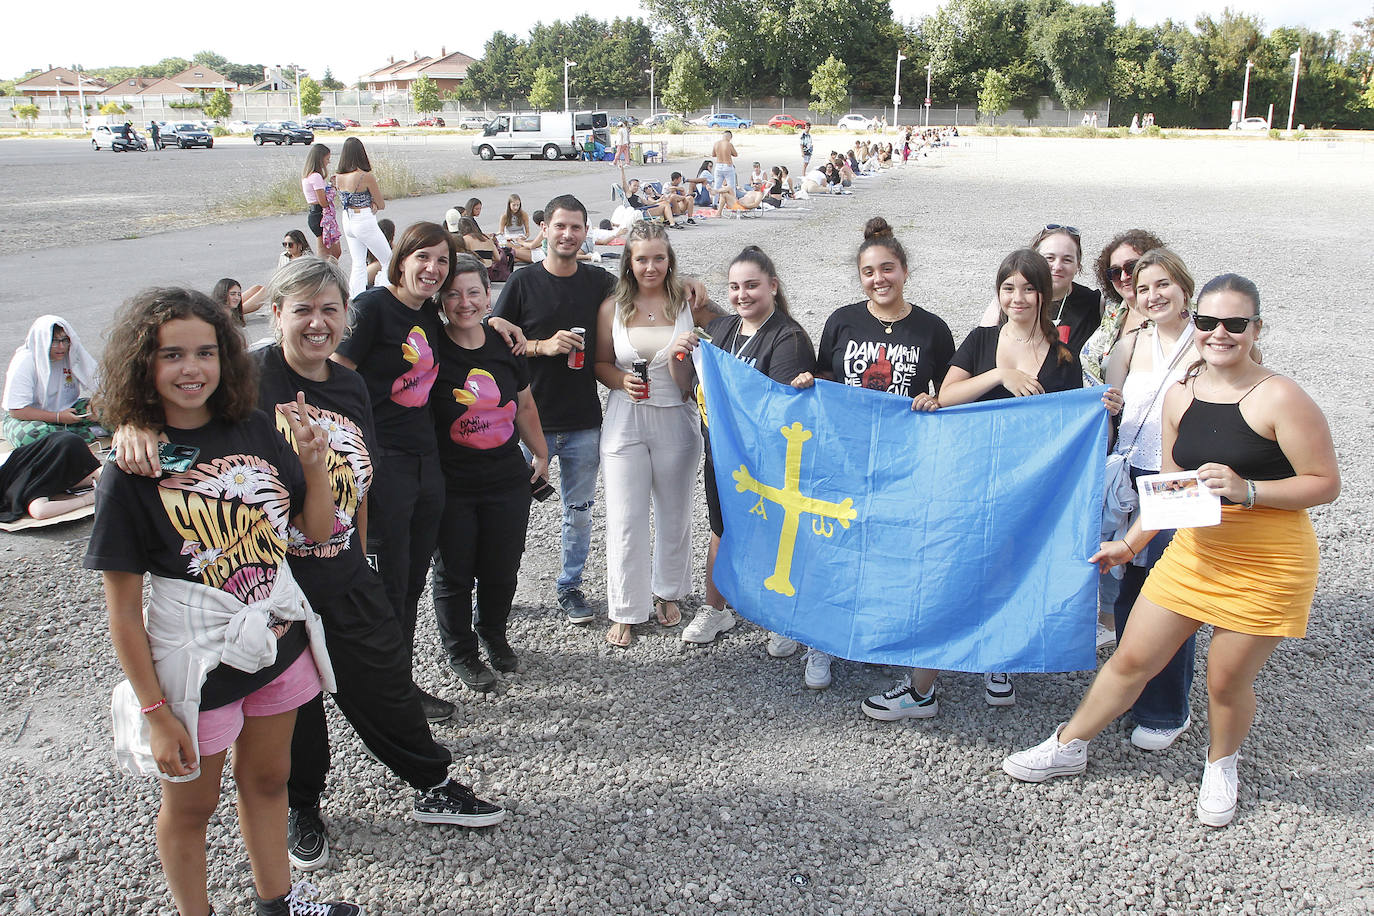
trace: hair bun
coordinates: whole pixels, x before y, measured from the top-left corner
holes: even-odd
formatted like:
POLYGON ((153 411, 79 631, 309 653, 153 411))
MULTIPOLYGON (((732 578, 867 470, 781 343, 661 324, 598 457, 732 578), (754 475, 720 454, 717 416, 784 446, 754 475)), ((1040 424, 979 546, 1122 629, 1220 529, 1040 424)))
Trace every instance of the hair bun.
POLYGON ((892 228, 882 216, 872 217, 865 225, 864 230, 864 236, 865 240, 886 237, 892 237, 894 234, 892 228))

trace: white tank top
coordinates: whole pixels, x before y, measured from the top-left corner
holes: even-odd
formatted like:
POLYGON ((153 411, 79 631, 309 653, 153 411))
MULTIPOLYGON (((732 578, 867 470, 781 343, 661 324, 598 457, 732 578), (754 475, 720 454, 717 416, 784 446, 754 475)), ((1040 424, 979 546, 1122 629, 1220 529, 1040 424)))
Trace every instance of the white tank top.
POLYGON ((1148 335, 1148 341, 1139 341, 1137 345, 1146 344, 1151 347, 1151 369, 1130 371, 1121 385, 1124 401, 1120 431, 1114 451, 1127 457, 1130 465, 1141 470, 1159 472, 1162 461, 1162 409, 1168 387, 1182 379, 1190 363, 1185 353, 1193 346, 1193 328, 1190 321, 1170 354, 1163 354, 1161 341, 1155 327, 1139 333, 1148 335))

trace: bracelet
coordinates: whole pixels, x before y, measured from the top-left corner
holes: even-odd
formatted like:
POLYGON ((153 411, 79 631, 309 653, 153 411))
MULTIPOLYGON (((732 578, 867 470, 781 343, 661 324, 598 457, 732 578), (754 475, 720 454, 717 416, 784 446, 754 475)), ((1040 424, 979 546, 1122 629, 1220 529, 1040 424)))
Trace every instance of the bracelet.
POLYGON ((164 696, 152 705, 141 707, 141 713, 147 715, 167 705, 167 701, 164 696))
POLYGON ((1120 539, 1121 543, 1129 549, 1127 550, 1131 550, 1131 558, 1134 558, 1138 552, 1138 550, 1133 549, 1127 539, 1124 537, 1120 539))
POLYGON ((1245 481, 1247 490, 1245 502, 1240 503, 1240 507, 1244 509, 1250 509, 1254 507, 1256 499, 1256 489, 1253 481, 1248 479, 1245 481))

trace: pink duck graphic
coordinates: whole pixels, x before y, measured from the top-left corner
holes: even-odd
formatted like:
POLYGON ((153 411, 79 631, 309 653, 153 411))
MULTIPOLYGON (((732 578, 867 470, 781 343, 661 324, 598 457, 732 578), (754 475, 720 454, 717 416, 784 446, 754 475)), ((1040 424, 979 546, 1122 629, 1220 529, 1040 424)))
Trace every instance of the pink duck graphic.
POLYGON ((514 400, 500 406, 501 392, 498 384, 490 373, 481 369, 471 369, 462 388, 454 388, 453 395, 456 402, 468 408, 451 426, 450 435, 455 443, 472 449, 487 450, 505 444, 513 436, 516 407, 514 400))
POLYGON ((392 384, 391 399, 401 407, 424 407, 428 402, 429 394, 437 373, 437 366, 432 349, 422 328, 414 325, 402 347, 403 358, 414 366, 392 384))

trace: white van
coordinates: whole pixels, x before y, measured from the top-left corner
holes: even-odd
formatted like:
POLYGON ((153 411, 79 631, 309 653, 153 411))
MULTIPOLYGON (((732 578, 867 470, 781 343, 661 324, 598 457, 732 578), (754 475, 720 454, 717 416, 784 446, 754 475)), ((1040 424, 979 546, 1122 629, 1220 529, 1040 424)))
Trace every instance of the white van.
POLYGON ((603 145, 610 144, 609 117, 606 111, 571 111, 499 114, 490 120, 480 137, 473 139, 471 146, 472 152, 487 161, 498 155, 507 160, 521 154, 552 161, 562 158, 577 158, 589 132, 603 145))

